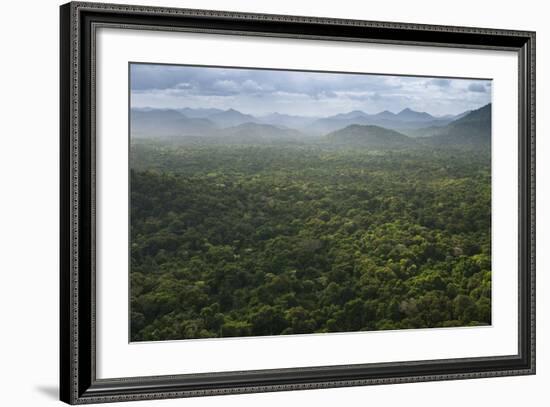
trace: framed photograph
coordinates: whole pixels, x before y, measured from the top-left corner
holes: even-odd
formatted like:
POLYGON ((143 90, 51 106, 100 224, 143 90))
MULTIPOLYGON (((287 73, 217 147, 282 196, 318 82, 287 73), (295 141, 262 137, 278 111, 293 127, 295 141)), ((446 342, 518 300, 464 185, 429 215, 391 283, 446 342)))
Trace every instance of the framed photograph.
POLYGON ((74 2, 61 6, 61 274, 60 278, 61 400, 71 404, 92 403, 533 374, 535 370, 535 32, 504 30, 74 2))

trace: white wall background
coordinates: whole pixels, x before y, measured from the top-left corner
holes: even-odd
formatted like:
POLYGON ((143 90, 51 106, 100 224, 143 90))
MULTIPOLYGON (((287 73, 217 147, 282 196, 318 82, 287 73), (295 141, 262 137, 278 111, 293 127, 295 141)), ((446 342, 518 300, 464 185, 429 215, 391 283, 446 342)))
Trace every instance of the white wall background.
MULTIPOLYGON (((58 359, 58 91, 58 0, 6 2, 2 7, 2 22, 0 26, 0 186, 0 369, 0 404, 7 406, 30 406, 57 405, 58 359)), ((351 0, 324 2, 317 0, 226 1, 220 0, 133 0, 132 3, 167 6, 394 21, 533 30, 537 31, 537 104, 538 210, 537 309, 538 372, 536 376, 500 378, 275 393, 147 402, 150 406, 214 406, 349 405, 468 406, 487 405, 510 406, 518 405, 545 406, 550 402, 550 323, 547 311, 550 307, 550 295, 545 295, 550 282, 544 271, 550 267, 550 215, 546 209, 550 204, 550 189, 545 181, 550 173, 550 161, 544 159, 550 152, 550 144, 547 137, 550 121, 544 113, 548 111, 550 34, 544 2, 532 0, 522 2, 503 0, 484 1, 462 0, 458 2, 390 0, 383 2, 362 2, 351 0)))

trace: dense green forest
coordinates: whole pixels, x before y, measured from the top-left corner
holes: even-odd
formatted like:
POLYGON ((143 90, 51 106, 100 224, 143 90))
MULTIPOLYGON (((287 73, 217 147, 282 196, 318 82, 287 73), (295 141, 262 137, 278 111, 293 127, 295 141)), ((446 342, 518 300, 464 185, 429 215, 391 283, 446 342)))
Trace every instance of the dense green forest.
POLYGON ((150 140, 133 140, 131 148, 131 274, 131 341, 140 341, 239 336, 249 336, 477 325, 491 324, 491 227, 490 152, 486 150, 465 151, 420 149, 384 151, 311 142, 256 145, 181 144, 150 140))

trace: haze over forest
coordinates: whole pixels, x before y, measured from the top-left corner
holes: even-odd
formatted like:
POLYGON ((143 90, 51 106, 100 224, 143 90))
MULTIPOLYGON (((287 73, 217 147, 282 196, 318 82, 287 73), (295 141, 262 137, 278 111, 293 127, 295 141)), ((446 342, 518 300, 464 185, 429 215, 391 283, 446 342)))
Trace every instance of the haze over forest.
POLYGON ((250 143, 307 142, 357 143, 375 148, 429 145, 434 146, 490 146, 491 100, 491 80, 340 73, 146 64, 131 64, 131 135, 135 138, 169 138, 180 143, 250 143))
POLYGON ((371 114, 358 110, 326 117, 311 117, 274 113, 258 117, 240 112, 232 108, 225 110, 210 108, 155 109, 151 108, 135 108, 131 110, 131 134, 133 138, 149 138, 170 140, 174 142, 206 144, 210 143, 233 144, 245 143, 252 144, 291 142, 323 142, 341 144, 359 144, 376 148, 418 147, 426 146, 483 147, 490 146, 491 134, 491 103, 477 109, 443 117, 436 117, 424 112, 418 112, 408 108, 404 109, 397 114, 387 111, 371 114))

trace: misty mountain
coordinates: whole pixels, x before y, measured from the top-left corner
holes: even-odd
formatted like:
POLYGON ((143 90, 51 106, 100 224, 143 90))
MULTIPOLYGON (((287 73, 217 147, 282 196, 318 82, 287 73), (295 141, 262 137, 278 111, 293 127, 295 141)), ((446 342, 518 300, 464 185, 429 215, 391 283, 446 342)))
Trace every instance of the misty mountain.
POLYGON ((471 113, 473 110, 469 110, 462 113, 455 115, 448 115, 442 116, 437 118, 437 121, 434 126, 434 122, 426 123, 428 127, 408 128, 401 128, 399 131, 408 136, 413 138, 422 137, 430 137, 442 134, 442 128, 455 121, 471 113))
POLYGON ((249 123, 243 123, 243 124, 229 128, 223 130, 223 136, 224 140, 229 140, 236 143, 245 143, 265 141, 272 141, 295 140, 304 136, 299 131, 292 129, 286 129, 267 124, 249 123))
POLYGON ((167 137, 191 135, 206 135, 216 130, 216 125, 208 119, 200 118, 190 118, 184 115, 180 111, 169 109, 149 109, 145 110, 137 109, 131 109, 131 119, 130 124, 132 137, 147 137, 151 138, 160 137, 167 137))
POLYGON ((263 116, 258 117, 258 121, 261 123, 281 127, 296 129, 301 129, 309 125, 314 121, 318 119, 314 117, 301 116, 276 113, 271 113, 271 114, 263 116))
POLYGON ((432 121, 437 119, 435 117, 425 112, 418 112, 413 110, 409 108, 405 108, 400 112, 396 115, 395 115, 397 119, 401 121, 416 122, 427 122, 432 121))
POLYGON ((216 124, 221 127, 229 127, 251 122, 257 122, 257 120, 254 116, 242 113, 234 109, 229 109, 224 111, 216 112, 207 116, 208 119, 216 124))
POLYGON ((367 147, 373 149, 395 149, 415 147, 419 145, 414 140, 396 131, 373 125, 351 125, 347 127, 331 133, 326 136, 327 140, 333 143, 354 146, 367 147))
POLYGON ((272 125, 253 123, 244 123, 236 126, 220 129, 203 136, 197 136, 193 135, 180 137, 171 137, 170 141, 183 144, 272 144, 284 142, 298 142, 305 136, 297 130, 280 128, 272 125))
POLYGON ((177 110, 182 113, 187 117, 192 118, 207 118, 212 115, 215 114, 224 112, 222 111, 224 110, 213 108, 196 108, 196 109, 185 107, 187 108, 179 109, 177 110))
POLYGON ((417 139, 428 145, 442 147, 490 147, 491 143, 491 130, 492 108, 492 104, 488 104, 478 109, 473 111, 443 127, 436 129, 430 129, 434 132, 429 136, 417 139))
POLYGON ((468 110, 466 111, 456 115, 447 114, 439 117, 441 119, 448 119, 453 120, 453 121, 465 116, 470 113, 472 112, 472 110, 468 110))
POLYGON ((425 112, 418 112, 407 108, 396 114, 387 110, 376 114, 368 114, 364 112, 356 110, 348 113, 336 115, 314 121, 306 130, 316 134, 320 134, 332 132, 349 126, 354 124, 365 125, 373 125, 395 130, 414 130, 420 128, 445 126, 452 121, 455 120, 455 116, 449 116, 445 118, 435 117, 425 112))
POLYGON ((343 117, 338 115, 333 116, 316 120, 311 125, 307 126, 305 130, 313 134, 317 134, 317 135, 330 133, 347 127, 354 124, 361 125, 367 125, 372 123, 368 116, 343 117))
POLYGON ((331 119, 338 120, 350 120, 364 118, 369 117, 370 115, 362 111, 358 110, 356 110, 346 113, 338 114, 330 117, 331 119))
POLYGON ((231 109, 225 110, 210 108, 159 109, 147 108, 131 109, 131 133, 133 137, 170 138, 187 137, 186 142, 202 142, 196 138, 209 137, 203 142, 214 143, 261 143, 277 141, 302 139, 308 135, 324 136, 328 134, 327 140, 350 143, 367 144, 371 146, 407 146, 417 145, 411 137, 417 138, 424 145, 443 147, 447 146, 490 145, 490 130, 491 123, 490 104, 480 109, 463 113, 455 116, 435 117, 425 112, 418 112, 408 108, 396 113, 385 111, 375 114, 370 114, 357 110, 322 118, 274 113, 257 117, 231 109), (388 138, 382 144, 383 137, 388 138))
POLYGON ((373 115, 371 115, 374 119, 383 120, 395 120, 396 116, 396 114, 387 110, 385 110, 383 111, 373 115))

